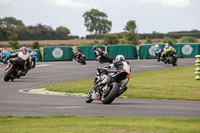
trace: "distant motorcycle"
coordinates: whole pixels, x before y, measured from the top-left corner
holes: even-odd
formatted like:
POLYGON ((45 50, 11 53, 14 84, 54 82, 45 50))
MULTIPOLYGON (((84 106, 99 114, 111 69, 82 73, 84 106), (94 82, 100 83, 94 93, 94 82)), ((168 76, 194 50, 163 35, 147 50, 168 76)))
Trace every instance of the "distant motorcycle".
POLYGON ((94 100, 99 100, 104 104, 111 104, 114 100, 114 99, 120 95, 119 88, 120 88, 119 84, 121 80, 126 79, 128 73, 122 70, 116 71, 112 71, 105 68, 98 68, 97 70, 97 74, 94 82, 92 87, 90 89, 85 99, 86 103, 90 103, 94 100))
POLYGON ((23 72, 22 69, 19 68, 18 63, 18 62, 14 60, 10 60, 10 62, 6 68, 5 70, 4 81, 8 82, 9 80, 14 81, 14 79, 19 78, 21 77, 23 72))
POLYGON ((162 54, 162 50, 160 49, 158 50, 157 51, 156 49, 155 54, 157 58, 158 63, 159 62, 162 54))
POLYGON ((85 56, 85 55, 80 52, 78 52, 75 56, 74 60, 75 58, 75 60, 83 65, 86 65, 85 56))
POLYGON ((98 61, 100 61, 98 62, 102 64, 108 62, 110 63, 113 63, 113 60, 109 57, 107 52, 105 52, 98 61))

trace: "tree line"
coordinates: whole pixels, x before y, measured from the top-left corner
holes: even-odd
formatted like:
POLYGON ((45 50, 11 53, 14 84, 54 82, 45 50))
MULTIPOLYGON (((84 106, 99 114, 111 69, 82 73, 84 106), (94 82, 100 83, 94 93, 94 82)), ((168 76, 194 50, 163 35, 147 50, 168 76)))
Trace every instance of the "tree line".
POLYGON ((66 27, 61 26, 56 28, 56 30, 54 30, 49 26, 44 25, 40 24, 40 23, 34 26, 25 26, 23 22, 20 20, 15 19, 17 18, 11 17, 7 17, 3 18, 0 18, 0 41, 8 41, 10 36, 13 34, 17 34, 19 40, 61 40, 76 39, 80 37, 78 36, 70 36, 70 30, 66 27))
MULTIPOLYGON (((187 31, 169 32, 165 34, 154 31, 151 33, 138 33, 134 30, 137 28, 135 20, 129 20, 123 29, 124 31, 120 33, 110 34, 108 33, 110 32, 112 27, 112 23, 108 18, 107 14, 96 9, 92 9, 89 11, 85 12, 82 16, 84 19, 84 25, 86 28, 86 30, 91 33, 85 37, 81 37, 83 38, 90 39, 96 39, 115 38, 119 38, 118 41, 122 43, 130 43, 138 44, 138 39, 148 40, 153 39, 162 39, 165 37, 174 38, 172 39, 177 39, 181 38, 185 36, 190 37, 200 38, 200 31, 197 30, 187 31)), ((55 30, 49 26, 44 25, 40 24, 40 23, 34 26, 25 26, 23 22, 13 17, 7 17, 3 18, 0 18, 0 41, 8 41, 10 36, 13 34, 17 34, 19 40, 62 40, 75 39, 79 39, 79 36, 77 35, 74 36, 70 35, 70 31, 67 27, 61 26, 56 28, 55 30)))

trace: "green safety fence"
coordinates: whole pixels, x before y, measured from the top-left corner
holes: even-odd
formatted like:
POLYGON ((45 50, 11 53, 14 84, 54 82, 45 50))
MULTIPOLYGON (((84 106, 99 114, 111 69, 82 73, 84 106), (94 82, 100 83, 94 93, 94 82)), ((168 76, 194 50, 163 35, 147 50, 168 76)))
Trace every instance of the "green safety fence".
MULTIPOLYGON (((142 59, 152 59, 156 58, 155 51, 155 45, 157 44, 143 44, 145 45, 140 45, 139 50, 139 58, 142 59)), ((163 44, 158 44, 161 49, 163 49, 165 45, 163 44)))
POLYGON ((200 54, 200 44, 198 43, 186 43, 182 44, 173 44, 173 47, 176 49, 177 53, 177 57, 186 58, 194 58, 195 56, 200 54))
MULTIPOLYGON (((40 50, 38 49, 27 49, 28 53, 31 53, 33 51, 37 52, 37 61, 42 61, 42 55, 40 50)), ((11 54, 14 53, 21 51, 19 50, 14 50, 10 52, 11 54)))
POLYGON ((125 58, 130 59, 137 59, 138 57, 137 53, 137 49, 135 45, 108 45, 107 49, 109 56, 109 57, 114 59, 117 55, 124 55, 125 58))
POLYGON ((48 47, 44 47, 44 50, 43 55, 44 61, 57 61, 70 60, 70 62, 73 58, 73 55, 72 48, 69 46, 46 46, 48 47))
MULTIPOLYGON (((94 60, 95 58, 93 46, 92 45, 90 46, 77 46, 78 50, 79 48, 85 56, 86 60, 94 60)), ((104 52, 105 50, 105 46, 101 45, 97 45, 96 47, 101 48, 104 52)))

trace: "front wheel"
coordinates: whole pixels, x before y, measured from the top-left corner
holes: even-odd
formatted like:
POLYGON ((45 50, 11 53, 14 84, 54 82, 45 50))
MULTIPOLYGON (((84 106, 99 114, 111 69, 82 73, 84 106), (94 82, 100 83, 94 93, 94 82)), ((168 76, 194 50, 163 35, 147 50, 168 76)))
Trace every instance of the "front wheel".
POLYGON ((92 96, 92 91, 93 87, 91 87, 90 90, 89 90, 85 100, 86 103, 91 103, 93 101, 92 96))
POLYGON ((172 66, 177 66, 177 58, 173 56, 171 59, 172 66))
POLYGON ((14 71, 15 69, 11 66, 7 71, 4 77, 4 81, 8 82, 11 77, 11 75, 14 71))
POLYGON ((117 83, 118 82, 113 82, 112 85, 111 85, 109 90, 104 94, 103 94, 101 99, 103 104, 111 104, 118 95, 119 91, 119 87, 117 83))
POLYGON ((81 55, 80 60, 81 64, 84 65, 86 64, 86 61, 85 60, 81 55))

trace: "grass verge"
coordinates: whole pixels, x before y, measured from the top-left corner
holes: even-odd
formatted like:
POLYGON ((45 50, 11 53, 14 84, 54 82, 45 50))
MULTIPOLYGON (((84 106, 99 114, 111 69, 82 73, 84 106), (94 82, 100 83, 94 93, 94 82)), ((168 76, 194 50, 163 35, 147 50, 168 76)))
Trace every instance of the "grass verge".
POLYGON ((199 123, 200 125, 200 119, 196 118, 136 118, 130 117, 124 118, 102 117, 82 117, 74 116, 58 115, 55 116, 23 116, 25 117, 19 116, 0 116, 0 127, 1 131, 0 132, 7 133, 51 133, 82 132, 92 133, 94 132, 98 133, 99 132, 105 132, 114 133, 118 132, 123 133, 127 133, 132 132, 136 133, 141 132, 150 133, 154 132, 159 133, 200 133, 199 123))
MULTIPOLYGON (((200 101, 200 81, 195 79, 195 73, 194 75, 195 66, 193 65, 194 66, 177 67, 161 70, 157 70, 146 72, 131 74, 131 77, 129 82, 127 86, 128 86, 128 90, 122 95, 129 98, 148 99, 162 99, 179 100, 183 100, 200 101)), ((59 83, 57 84, 53 83, 49 85, 41 86, 38 88, 45 88, 48 90, 54 91, 58 91, 70 93, 87 93, 90 87, 92 86, 94 78, 90 78, 90 79, 83 80, 70 82, 59 83)))

